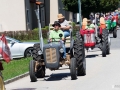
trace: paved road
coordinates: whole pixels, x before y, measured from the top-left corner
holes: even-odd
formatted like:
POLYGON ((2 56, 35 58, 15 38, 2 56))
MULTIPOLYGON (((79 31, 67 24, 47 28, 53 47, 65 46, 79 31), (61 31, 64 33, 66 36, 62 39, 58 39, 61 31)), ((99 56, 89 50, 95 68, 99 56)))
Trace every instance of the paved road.
MULTIPOLYGON (((67 66, 62 67, 60 70, 55 71, 51 71, 47 70, 46 75, 47 76, 43 79, 38 79, 38 81, 34 83, 30 82, 30 80, 29 76, 22 79, 14 82, 10 84, 6 85, 6 90, 119 90, 120 88, 120 36, 117 37, 119 38, 113 38, 110 35, 112 43, 111 48, 111 54, 104 58, 101 55, 101 51, 97 50, 97 49, 91 52, 86 53, 86 60, 87 66, 86 64, 87 71, 87 75, 85 76, 81 76, 76 80, 71 81, 70 75, 70 71, 67 66)), ((118 31, 118 35, 120 35, 120 31, 118 31)))

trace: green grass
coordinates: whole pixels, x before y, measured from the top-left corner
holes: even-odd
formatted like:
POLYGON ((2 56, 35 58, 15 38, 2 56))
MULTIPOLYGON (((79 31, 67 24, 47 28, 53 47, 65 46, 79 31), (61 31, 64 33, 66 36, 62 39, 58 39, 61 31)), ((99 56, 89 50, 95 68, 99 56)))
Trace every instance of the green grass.
MULTIPOLYGON (((12 78, 25 73, 29 71, 29 63, 32 58, 23 58, 21 59, 16 59, 11 61, 10 63, 2 62, 3 64, 4 70, 2 72, 4 80, 4 81, 12 78)), ((28 41, 23 40, 23 41, 28 42, 39 42, 39 40, 26 40, 28 41)), ((47 43, 47 39, 44 39, 44 43, 47 43)))
POLYGON ((6 80, 10 79, 14 77, 22 74, 28 72, 29 68, 29 61, 33 58, 21 58, 23 59, 16 60, 12 60, 12 61, 8 63, 4 62, 3 63, 4 70, 2 72, 4 80, 6 80))

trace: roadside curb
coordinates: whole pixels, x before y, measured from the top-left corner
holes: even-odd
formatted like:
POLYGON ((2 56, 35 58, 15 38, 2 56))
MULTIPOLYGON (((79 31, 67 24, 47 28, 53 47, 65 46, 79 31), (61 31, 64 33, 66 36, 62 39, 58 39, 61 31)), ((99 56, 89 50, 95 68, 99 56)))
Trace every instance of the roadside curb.
POLYGON ((13 82, 20 79, 25 77, 29 75, 29 72, 22 74, 11 79, 9 79, 5 81, 4 80, 5 85, 13 82))

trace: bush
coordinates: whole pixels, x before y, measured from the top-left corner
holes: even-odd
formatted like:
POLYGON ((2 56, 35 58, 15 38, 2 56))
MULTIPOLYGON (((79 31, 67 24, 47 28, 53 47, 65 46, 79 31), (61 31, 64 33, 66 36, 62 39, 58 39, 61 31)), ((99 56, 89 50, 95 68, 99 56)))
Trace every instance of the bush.
MULTIPOLYGON (((33 29, 35 30, 25 31, 10 31, 0 32, 0 34, 5 33, 7 37, 8 36, 12 38, 14 38, 20 40, 39 40, 39 33, 38 28, 33 29)), ((47 38, 47 34, 49 30, 49 27, 47 26, 44 28, 42 28, 42 32, 43 38, 47 38)), ((79 30, 79 26, 75 26, 74 27, 75 23, 73 23, 73 35, 75 35, 77 30, 79 30)))

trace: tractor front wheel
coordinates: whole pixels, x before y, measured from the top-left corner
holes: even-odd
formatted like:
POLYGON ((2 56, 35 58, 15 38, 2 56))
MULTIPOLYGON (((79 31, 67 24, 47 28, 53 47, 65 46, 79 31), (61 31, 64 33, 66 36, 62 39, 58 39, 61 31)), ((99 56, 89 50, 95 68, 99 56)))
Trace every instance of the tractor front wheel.
POLYGON ((37 80, 37 78, 35 74, 35 61, 33 60, 31 60, 29 66, 29 71, 31 82, 36 82, 37 80))
POLYGON ((77 72, 76 67, 77 69, 76 63, 76 59, 75 58, 71 58, 70 63, 70 68, 71 76, 71 80, 73 80, 77 79, 77 72))
POLYGON ((113 30, 113 37, 116 38, 117 38, 117 29, 115 27, 113 30))

